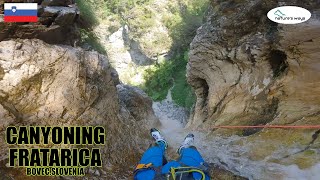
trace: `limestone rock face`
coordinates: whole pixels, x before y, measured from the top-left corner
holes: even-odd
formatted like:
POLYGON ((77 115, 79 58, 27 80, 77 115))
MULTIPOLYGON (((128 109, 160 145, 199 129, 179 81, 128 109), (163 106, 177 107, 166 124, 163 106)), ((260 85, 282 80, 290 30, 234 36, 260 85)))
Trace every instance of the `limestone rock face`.
MULTIPOLYGON (((318 1, 280 1, 261 1, 246 0, 242 1, 212 1, 205 24, 197 30, 197 34, 191 45, 190 58, 187 68, 187 75, 188 81, 194 89, 197 96, 197 100, 194 114, 189 123, 189 127, 201 127, 209 130, 212 125, 262 125, 266 124, 289 125, 306 125, 319 124, 320 102, 320 60, 320 18, 319 14, 320 6, 318 1), (294 5, 303 7, 312 12, 312 18, 306 22, 294 25, 282 25, 274 23, 268 19, 266 15, 269 10, 281 5, 294 5)), ((247 138, 254 144, 248 156, 252 159, 273 161, 282 164, 296 164, 301 168, 307 168, 320 161, 319 151, 315 150, 319 147, 318 130, 281 130, 259 129, 247 130, 217 130, 212 134, 236 134, 244 136, 252 135, 247 138), (275 155, 286 158, 280 160, 269 155, 275 155), (310 150, 308 154, 303 154, 306 150, 310 150)))
MULTIPOLYGON (((79 38, 79 33, 75 27, 75 23, 79 16, 79 11, 75 5, 73 0, 65 0, 61 1, 55 0, 33 0, 29 1, 23 0, 16 0, 15 2, 30 2, 38 3, 38 23, 3 23, 3 9, 0 9, 0 41, 5 40, 17 38, 28 39, 36 38, 44 41, 51 44, 63 44, 74 45, 79 38)), ((4 4, 4 1, 0 0, 0 4, 4 4)), ((3 8, 3 6, 0 7, 3 8)))
MULTIPOLYGON (((31 125, 52 126, 93 126, 97 125, 105 127, 106 131, 106 141, 104 146, 95 146, 101 149, 103 161, 103 170, 108 172, 106 178, 110 176, 114 173, 119 176, 122 172, 124 176, 138 159, 142 150, 138 147, 146 147, 145 134, 141 133, 146 131, 140 124, 139 126, 133 121, 128 121, 120 113, 120 108, 117 90, 112 75, 114 71, 110 65, 106 57, 95 52, 89 52, 67 46, 59 46, 47 44, 40 40, 18 40, 0 41, 0 136, 4 137, 6 127, 10 125, 15 126, 27 126, 31 125), (115 169, 120 166, 123 168, 120 172, 115 169)), ((8 147, 4 141, 4 138, 0 138, 0 155, 1 165, 5 164, 7 157, 8 147)), ((139 95, 135 95, 137 99, 139 95)))
MULTIPOLYGON (((129 39, 128 32, 128 28, 129 27, 125 26, 120 28, 114 33, 110 35, 110 36, 106 41, 106 38, 101 38, 108 52, 108 56, 110 60, 111 65, 116 69, 119 74, 119 78, 123 83, 130 84, 138 85, 143 83, 143 71, 144 67, 143 66, 147 67, 148 64, 152 64, 153 60, 152 60, 143 54, 137 43, 129 39), (127 51, 127 46, 129 48, 127 51)), ((106 33, 108 31, 100 26, 99 29, 100 34, 106 33)))
POLYGON ((148 125, 149 128, 155 127, 159 125, 159 121, 155 115, 153 110, 152 107, 152 99, 144 92, 140 89, 136 87, 131 86, 122 84, 118 84, 117 87, 118 93, 121 106, 127 110, 134 119, 148 125))

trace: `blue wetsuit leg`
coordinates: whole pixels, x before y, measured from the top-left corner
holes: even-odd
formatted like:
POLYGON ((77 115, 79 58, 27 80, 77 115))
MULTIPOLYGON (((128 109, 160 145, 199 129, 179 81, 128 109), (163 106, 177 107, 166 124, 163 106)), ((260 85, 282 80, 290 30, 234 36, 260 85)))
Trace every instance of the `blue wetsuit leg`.
MULTIPOLYGON (((156 145, 148 149, 143 155, 139 163, 140 164, 145 164, 152 163, 154 167, 159 167, 163 165, 164 156, 165 150, 165 143, 161 141, 158 141, 156 145)), ((151 180, 155 177, 156 173, 154 170, 150 169, 146 170, 142 170, 136 173, 135 177, 133 178, 136 180, 151 180)))
MULTIPOLYGON (((181 162, 183 166, 200 167, 198 166, 202 165, 200 164, 205 162, 200 154, 195 147, 192 147, 188 148, 182 148, 180 152, 180 157, 179 162, 181 162)), ((200 179, 201 177, 202 176, 198 173, 193 173, 193 177, 196 179, 200 179)), ((210 178, 207 174, 205 180, 209 180, 210 178)))

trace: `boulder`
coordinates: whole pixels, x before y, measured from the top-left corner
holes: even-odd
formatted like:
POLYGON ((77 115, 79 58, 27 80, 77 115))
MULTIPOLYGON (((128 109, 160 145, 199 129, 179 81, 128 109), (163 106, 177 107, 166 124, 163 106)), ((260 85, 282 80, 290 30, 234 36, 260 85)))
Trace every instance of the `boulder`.
POLYGON ((152 107, 152 100, 145 92, 140 89, 136 87, 131 86, 122 84, 118 84, 117 86, 117 90, 119 95, 120 104, 131 114, 136 121, 140 121, 148 125, 149 128, 156 127, 154 126, 158 125, 159 121, 155 115, 153 110, 152 107))
MULTIPOLYGON (((0 42, 0 136, 4 137, 6 128, 8 125, 17 126, 94 126, 98 125, 106 128, 106 137, 105 146, 93 146, 101 149, 103 161, 102 169, 109 175, 121 176, 115 169, 122 167, 122 172, 121 177, 131 170, 130 168, 137 162, 143 150, 139 147, 146 147, 150 142, 145 139, 148 130, 143 125, 135 123, 136 121, 127 121, 120 113, 121 108, 118 97, 117 89, 113 80, 112 73, 114 70, 109 64, 107 57, 94 52, 85 51, 79 48, 78 49, 67 46, 50 45, 40 40, 32 39, 16 40, 4 41, 0 42)), ((4 171, 10 174, 18 169, 14 168, 6 168, 3 166, 8 160, 8 147, 12 148, 17 146, 9 146, 4 142, 4 138, 0 138, 0 158, 1 170, 0 175, 4 171)), ((14 173, 20 177, 24 175, 24 169, 20 168, 22 172, 14 173)), ((146 97, 139 97, 140 94, 135 94, 135 98, 139 99, 143 99, 146 97)), ((64 147, 73 148, 69 145, 64 145, 64 147)), ((19 146, 20 149, 26 146, 19 146)), ((152 112, 148 112, 150 117, 152 112)), ((144 117, 137 114, 140 118, 144 117)))
POLYGON ((39 13, 41 17, 51 17, 59 15, 57 14, 65 7, 53 7, 47 6, 49 7, 43 7, 40 12, 41 13, 39 13))
POLYGON ((75 7, 71 7, 69 8, 59 8, 62 10, 60 10, 58 15, 55 19, 54 22, 59 25, 61 26, 65 26, 75 23, 76 15, 80 13, 78 11, 77 13, 77 8, 75 7))
MULTIPOLYGON (((79 33, 77 29, 75 27, 71 26, 64 27, 57 25, 52 25, 49 27, 42 25, 28 24, 22 25, 14 23, 4 24, 4 29, 1 30, 0 35, 3 39, 0 39, 1 40, 11 38, 31 39, 34 38, 40 39, 48 43, 54 44, 55 43, 64 44, 68 44, 73 45, 75 40, 79 37, 79 33)), ((0 25, 1 27, 1 22, 0 25)))

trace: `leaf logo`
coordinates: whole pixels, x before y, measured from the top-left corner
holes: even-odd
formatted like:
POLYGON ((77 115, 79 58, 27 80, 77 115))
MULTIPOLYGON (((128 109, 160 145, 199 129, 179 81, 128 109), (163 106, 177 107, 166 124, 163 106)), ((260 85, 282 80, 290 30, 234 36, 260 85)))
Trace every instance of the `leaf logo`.
POLYGON ((304 22, 311 18, 311 12, 306 9, 301 7, 293 6, 282 6, 270 10, 267 15, 267 16, 271 21, 282 24, 296 24, 304 22))
POLYGON ((274 15, 277 15, 279 17, 285 16, 285 14, 283 14, 280 10, 276 10, 278 11, 275 11, 274 15))

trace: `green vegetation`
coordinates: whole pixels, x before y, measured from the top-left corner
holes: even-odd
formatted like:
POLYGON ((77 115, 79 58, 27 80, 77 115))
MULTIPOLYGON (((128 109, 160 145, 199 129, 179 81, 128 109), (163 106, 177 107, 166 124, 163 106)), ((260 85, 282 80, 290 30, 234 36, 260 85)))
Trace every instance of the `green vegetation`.
POLYGON ((92 32, 92 28, 103 22, 108 24, 110 32, 114 32, 119 29, 119 26, 127 24, 130 28, 130 33, 131 39, 137 39, 146 33, 147 29, 155 26, 154 13, 148 5, 154 1, 152 0, 76 0, 77 5, 80 11, 80 24, 82 29, 81 34, 82 43, 86 43, 90 45, 93 49, 99 52, 105 52, 105 50, 101 44, 99 44, 99 39, 92 32), (117 23, 113 23, 116 21, 117 23))
POLYGON ((80 43, 83 44, 87 43, 88 44, 92 47, 91 48, 98 52, 102 54, 107 54, 107 53, 103 46, 100 42, 98 37, 94 34, 94 32, 86 30, 87 29, 80 29, 81 39, 80 43))
POLYGON ((81 14, 80 15, 81 19, 85 22, 86 26, 90 27, 98 25, 99 21, 97 18, 96 10, 95 12, 91 2, 87 0, 76 0, 76 2, 81 14))
POLYGON ((80 39, 80 44, 88 44, 94 50, 102 54, 106 54, 106 51, 103 46, 100 42, 99 39, 92 30, 92 27, 96 26, 99 24, 99 20, 96 11, 94 11, 94 7, 90 1, 86 0, 76 0, 77 5, 80 11, 80 27, 81 25, 80 33, 81 41, 80 39))
POLYGON ((135 7, 141 7, 147 3, 151 2, 153 0, 109 0, 105 1, 103 0, 99 0, 104 2, 105 6, 105 8, 110 15, 110 13, 115 14, 124 15, 128 13, 128 9, 129 10, 135 7))
POLYGON ((162 21, 166 26, 169 31, 170 36, 173 42, 171 49, 174 54, 174 58, 146 71, 145 76, 146 82, 143 89, 156 101, 163 100, 166 96, 169 89, 174 85, 172 92, 172 97, 175 103, 186 108, 191 108, 195 101, 195 96, 190 86, 186 80, 186 65, 188 61, 188 47, 195 35, 197 29, 202 23, 202 19, 207 8, 208 4, 208 0, 199 0, 195 1, 191 0, 184 0, 180 1, 170 1, 168 9, 169 9, 169 13, 163 15, 162 21), (185 52, 182 56, 180 52, 185 52))
POLYGON ((146 91, 146 92, 152 99, 157 101, 165 99, 166 96, 168 91, 173 84, 172 79, 174 72, 174 66, 172 62, 170 61, 163 61, 165 62, 155 65, 155 66, 145 70, 144 78, 146 82, 142 88, 142 89, 146 91))
POLYGON ((186 65, 188 61, 188 51, 185 51, 184 55, 176 56, 176 58, 170 61, 166 61, 146 70, 144 78, 146 82, 144 86, 142 87, 146 92, 152 99, 157 101, 165 99, 166 96, 169 89, 173 86, 172 91, 172 97, 175 103, 179 105, 187 108, 191 108, 195 100, 195 97, 190 86, 186 80, 186 65))
POLYGON ((176 71, 176 73, 174 75, 174 86, 172 90, 172 97, 176 104, 187 108, 191 108, 193 105, 195 101, 195 96, 191 87, 187 82, 186 77, 186 66, 189 58, 188 57, 188 51, 186 51, 182 59, 182 56, 181 59, 178 60, 179 64, 177 64, 175 69, 176 71))
POLYGON ((123 24, 127 23, 127 19, 137 18, 140 20, 139 18, 144 16, 148 17, 150 14, 147 9, 147 5, 153 2, 155 0, 75 0, 81 12, 81 16, 86 20, 97 23, 111 17, 116 20, 121 22, 123 24))
POLYGON ((173 41, 173 50, 178 51, 188 48, 190 44, 196 33, 197 28, 201 26, 203 17, 208 6, 208 0, 184 0, 180 1, 170 1, 169 6, 170 13, 163 15, 163 22, 166 26, 173 41))
MULTIPOLYGON (((109 26, 111 33, 117 30, 122 25, 128 25, 130 32, 130 38, 140 43, 142 50, 148 55, 160 54, 165 50, 170 49, 173 55, 171 59, 158 64, 154 65, 149 68, 143 68, 145 84, 140 85, 152 99, 157 101, 162 100, 166 97, 168 90, 174 85, 172 89, 172 96, 175 103, 182 106, 189 108, 193 105, 195 98, 191 88, 186 81, 186 66, 188 59, 187 55, 189 46, 196 33, 197 28, 201 25, 204 14, 208 6, 208 0, 171 0, 165 3, 155 0, 76 0, 81 13, 82 20, 89 23, 92 28, 99 23, 103 22, 109 26), (162 31, 156 31, 160 20, 165 25, 169 33, 162 31)), ((99 42, 98 38, 88 27, 81 30, 82 43, 87 43, 95 50, 103 54, 106 52, 103 46, 99 42)))
POLYGON ((131 35, 133 39, 137 39, 145 34, 149 28, 151 28, 155 26, 155 22, 154 17, 155 16, 154 12, 147 7, 143 7, 139 6, 141 7, 137 7, 131 11, 129 16, 128 14, 125 20, 129 26, 132 33, 132 35, 131 35))

